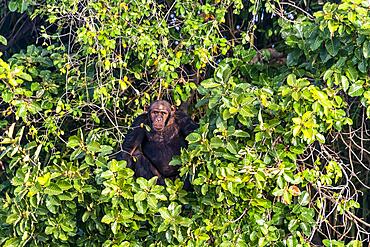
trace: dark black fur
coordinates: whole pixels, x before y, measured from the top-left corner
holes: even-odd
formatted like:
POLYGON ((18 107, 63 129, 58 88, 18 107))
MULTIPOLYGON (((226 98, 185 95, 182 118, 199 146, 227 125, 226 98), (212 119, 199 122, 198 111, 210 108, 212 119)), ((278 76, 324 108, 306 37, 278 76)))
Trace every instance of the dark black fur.
POLYGON ((164 185, 164 178, 174 179, 178 174, 178 167, 170 166, 169 163, 173 156, 181 154, 180 153, 181 148, 186 147, 187 143, 185 137, 199 127, 187 114, 176 110, 169 118, 174 118, 174 122, 170 119, 166 120, 167 124, 162 131, 155 131, 151 124, 150 113, 150 109, 149 112, 141 115, 135 119, 130 131, 126 135, 125 140, 122 146, 123 150, 117 157, 118 160, 126 160, 128 163, 128 167, 132 168, 135 172, 135 177, 142 177, 149 179, 155 176, 159 177, 157 183, 164 185), (152 129, 148 132, 145 125, 149 126, 152 129))

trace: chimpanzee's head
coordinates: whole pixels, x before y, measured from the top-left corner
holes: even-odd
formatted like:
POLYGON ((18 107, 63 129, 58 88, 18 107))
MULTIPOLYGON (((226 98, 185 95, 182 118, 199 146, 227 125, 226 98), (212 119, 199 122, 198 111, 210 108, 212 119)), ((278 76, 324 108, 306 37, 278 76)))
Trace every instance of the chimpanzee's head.
POLYGON ((164 100, 157 100, 152 103, 149 108, 148 115, 152 126, 151 126, 154 131, 163 131, 164 128, 169 124, 173 122, 175 107, 173 106, 168 102, 164 100))

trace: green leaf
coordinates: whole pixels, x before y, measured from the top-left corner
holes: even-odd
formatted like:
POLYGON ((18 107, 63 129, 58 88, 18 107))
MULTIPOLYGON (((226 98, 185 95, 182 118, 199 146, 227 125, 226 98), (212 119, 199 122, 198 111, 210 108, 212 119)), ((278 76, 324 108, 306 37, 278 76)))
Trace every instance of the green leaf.
POLYGON ((314 209, 310 208, 302 207, 300 211, 302 212, 299 215, 299 219, 303 222, 314 223, 315 221, 314 219, 315 213, 314 209))
POLYGON ((5 45, 3 46, 7 46, 7 41, 5 37, 1 35, 0 36, 0 44, 5 45))
POLYGON ((3 91, 2 94, 3 101, 6 103, 10 103, 13 99, 14 98, 14 94, 12 92, 8 91, 3 91))
POLYGON ((333 72, 334 71, 330 69, 328 70, 324 73, 323 79, 326 81, 330 80, 332 76, 333 72))
POLYGON ((15 238, 11 238, 6 241, 3 246, 4 247, 11 247, 20 246, 21 244, 20 239, 18 238, 13 237, 15 238))
POLYGON ((288 238, 286 242, 287 244, 287 247, 294 247, 298 246, 298 241, 296 237, 291 236, 289 237, 288 238))
POLYGON ((290 194, 288 190, 284 190, 283 197, 284 200, 286 204, 291 204, 292 199, 292 195, 290 194))
POLYGON ((111 229, 113 233, 113 234, 117 234, 120 228, 120 226, 117 221, 114 221, 112 225, 111 224, 111 229))
POLYGON ((292 132, 293 136, 297 136, 300 132, 301 130, 301 126, 300 125, 296 125, 296 127, 295 125, 292 132))
POLYGON ((297 51, 295 51, 288 53, 287 58, 287 63, 288 67, 294 66, 298 64, 299 59, 302 54, 302 53, 303 52, 295 50, 297 51))
POLYGON ((189 227, 193 222, 192 220, 188 218, 182 217, 180 221, 179 222, 180 225, 187 227, 189 227))
POLYGON ((18 3, 15 1, 10 1, 8 5, 8 7, 11 12, 15 12, 16 11, 18 7, 18 3))
POLYGON ((126 220, 126 219, 130 219, 134 216, 134 212, 130 210, 126 209, 121 209, 120 214, 121 217, 126 220))
POLYGON ((141 214, 145 214, 148 208, 146 201, 139 201, 137 202, 136 203, 137 211, 141 214))
POLYGON ((147 193, 143 191, 140 191, 134 195, 134 201, 137 202, 145 200, 147 197, 147 193))
POLYGON ((47 185, 50 180, 51 176, 51 173, 49 172, 47 173, 42 176, 37 178, 37 180, 42 186, 47 185))
POLYGON ((28 6, 29 6, 29 2, 24 0, 22 2, 22 3, 20 11, 22 13, 27 10, 28 6))
POLYGON ((210 141, 210 144, 211 148, 216 149, 224 146, 224 144, 222 140, 220 139, 222 138, 216 137, 212 137, 210 141))
POLYGON ((338 53, 340 46, 340 41, 338 39, 334 38, 335 39, 328 40, 325 44, 326 49, 331 56, 335 57, 338 53))
POLYGON ((316 139, 321 143, 325 143, 325 139, 324 135, 323 135, 319 133, 316 134, 316 139))
POLYGON ((352 66, 351 65, 349 66, 348 67, 345 72, 346 74, 346 75, 350 81, 354 82, 356 81, 358 77, 358 73, 356 69, 352 66))
POLYGON ((170 161, 169 165, 172 166, 177 166, 182 164, 181 159, 174 158, 170 161))
POLYGON ((308 192, 307 191, 303 191, 299 197, 298 199, 298 203, 302 206, 304 206, 308 205, 308 204, 310 201, 310 196, 308 192))
POLYGON ((338 29, 339 25, 336 21, 332 20, 329 20, 328 24, 328 28, 332 36, 333 34, 334 36, 335 31, 338 29))
POLYGON ((76 136, 70 136, 68 140, 67 147, 74 148, 80 145, 80 139, 76 136))
POLYGON ((231 142, 229 142, 226 144, 226 148, 230 153, 235 154, 237 154, 237 150, 235 149, 234 144, 233 146, 231 142))
POLYGON ((311 228, 310 224, 305 222, 301 222, 300 225, 299 225, 302 230, 302 231, 308 238, 311 234, 311 228))
POLYGON ((148 198, 148 205, 152 208, 157 208, 158 201, 156 197, 152 195, 149 195, 148 198))
POLYGON ((90 143, 87 145, 87 147, 88 151, 93 152, 99 152, 100 150, 100 144, 98 142, 94 141, 90 143))
POLYGON ((295 101, 299 101, 300 97, 300 92, 294 92, 290 95, 292 95, 292 97, 295 101))
POLYGON ((21 218, 21 215, 17 214, 18 213, 14 213, 9 215, 8 215, 5 222, 8 224, 12 224, 17 221, 17 220, 21 218))
POLYGON ((75 230, 73 226, 72 227, 70 223, 72 222, 61 222, 60 225, 64 232, 73 232, 75 230))
POLYGON ((114 219, 113 215, 109 214, 105 214, 107 215, 104 215, 101 221, 102 223, 109 224, 115 221, 115 217, 114 219))
POLYGON ((40 84, 37 82, 35 82, 31 84, 31 91, 36 91, 40 89, 40 84))
POLYGON ((355 83, 351 85, 348 92, 348 95, 352 97, 361 96, 363 94, 364 90, 363 86, 361 85, 363 84, 355 83))
POLYGON ((225 67, 223 73, 222 78, 224 83, 228 82, 230 77, 231 77, 232 70, 231 70, 230 66, 226 66, 226 69, 225 67))
POLYGON ((166 222, 162 222, 162 223, 158 228, 158 232, 161 232, 166 231, 169 226, 166 222))
POLYGON ((229 65, 228 64, 225 64, 221 65, 216 69, 214 74, 215 76, 214 78, 216 82, 219 82, 226 83, 229 79, 231 75, 232 71, 229 65))
POLYGON ((321 45, 323 41, 321 37, 319 36, 321 35, 317 35, 314 41, 315 42, 310 43, 310 49, 313 51, 317 50, 321 45))
POLYGON ((208 191, 209 186, 207 185, 209 184, 203 184, 201 188, 201 191, 202 195, 206 195, 208 191))
POLYGON ((77 196, 74 194, 72 195, 71 193, 67 192, 62 192, 64 193, 57 196, 59 200, 66 201, 71 201, 77 196))
POLYGON ((277 188, 271 193, 276 197, 278 197, 283 196, 284 190, 282 189, 277 189, 277 188))
POLYGON ((201 86, 205 88, 206 89, 216 88, 222 86, 218 83, 215 83, 213 79, 208 79, 206 80, 205 80, 201 82, 201 86))
POLYGON ((84 157, 85 154, 81 148, 77 148, 75 151, 74 150, 70 156, 70 160, 74 160, 84 157))
POLYGON ((68 182, 64 180, 60 180, 55 184, 57 184, 59 188, 60 188, 64 191, 68 190, 73 187, 72 186, 69 182, 68 182))
POLYGON ((138 177, 140 178, 137 178, 136 182, 137 182, 142 190, 147 190, 149 186, 148 185, 148 180, 142 177, 138 177))
POLYGON ((28 105, 28 109, 30 113, 35 114, 41 111, 42 111, 42 109, 38 103, 34 101, 33 103, 32 101, 32 103, 28 105))
POLYGON ((294 232, 299 226, 299 222, 298 219, 294 219, 290 220, 290 221, 288 225, 288 229, 290 232, 294 232))
POLYGON ((100 148, 100 154, 104 156, 104 155, 108 155, 112 153, 113 151, 113 147, 106 145, 101 145, 100 148))
POLYGON ((366 40, 363 45, 363 54, 365 59, 370 58, 370 41, 366 40))
POLYGON ((108 170, 105 171, 100 174, 100 177, 104 179, 110 179, 113 175, 114 177, 114 173, 112 171, 108 170))
POLYGON ((367 71, 367 64, 366 59, 362 59, 364 60, 361 60, 361 62, 359 62, 357 67, 360 72, 365 74, 367 71))
POLYGON ((51 183, 47 188, 46 187, 44 193, 50 195, 58 195, 63 193, 63 192, 55 183, 51 183))
POLYGON ((53 232, 57 229, 55 227, 51 226, 47 226, 45 229, 45 234, 49 235, 53 234, 53 232))
POLYGON ((26 117, 27 113, 27 104, 25 103, 21 103, 16 113, 17 116, 21 118, 22 118, 26 117))
POLYGON ((246 138, 250 137, 249 133, 246 132, 242 130, 236 130, 233 134, 233 136, 241 138, 246 138))
POLYGON ((115 160, 111 160, 113 161, 109 162, 109 170, 113 172, 123 171, 122 170, 126 167, 124 167, 122 162, 119 162, 115 160))
POLYGON ((361 241, 359 240, 353 240, 349 242, 347 246, 350 247, 362 247, 363 245, 361 241))
POLYGON ((346 76, 341 76, 341 81, 344 92, 346 92, 348 90, 349 86, 349 81, 346 76))
POLYGON ((353 23, 356 21, 357 17, 355 12, 351 11, 349 11, 348 16, 348 20, 349 20, 353 23))
POLYGON ((201 140, 201 135, 197 133, 194 132, 190 134, 186 137, 186 139, 189 143, 190 144, 198 142, 201 140))
POLYGON ((370 101, 370 91, 365 91, 367 92, 364 92, 363 96, 366 100, 370 101))
POLYGON ((292 87, 296 84, 296 76, 293 74, 289 74, 287 78, 287 84, 292 87))
POLYGON ((172 218, 167 208, 163 207, 158 210, 161 215, 161 216, 164 220, 168 220, 168 221, 172 220, 172 218))
POLYGON ((19 77, 27 81, 32 81, 32 79, 31 75, 28 74, 23 72, 19 74, 19 77))

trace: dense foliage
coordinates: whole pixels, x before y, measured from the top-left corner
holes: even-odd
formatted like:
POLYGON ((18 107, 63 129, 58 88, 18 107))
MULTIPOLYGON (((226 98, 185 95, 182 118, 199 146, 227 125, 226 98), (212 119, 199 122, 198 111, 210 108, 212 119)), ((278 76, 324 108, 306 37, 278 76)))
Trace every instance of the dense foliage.
POLYGON ((370 111, 370 1, 344 0, 340 3, 315 1, 244 1, 240 0, 184 1, 47 0, 43 1, 13 0, 0 3, 0 47, 4 52, 0 60, 0 246, 201 246, 308 246, 321 243, 326 246, 360 246, 370 239, 369 190, 370 134, 368 130, 370 111), (200 124, 200 128, 188 136, 189 148, 173 159, 172 164, 181 164, 181 177, 162 186, 156 185, 156 180, 135 179, 124 161, 116 161, 115 157, 133 119, 144 111, 144 107, 157 98, 167 99, 180 108, 189 111, 200 124), (184 191, 182 182, 185 176, 191 176, 192 191, 184 191), (18 17, 25 22, 19 27, 18 17))

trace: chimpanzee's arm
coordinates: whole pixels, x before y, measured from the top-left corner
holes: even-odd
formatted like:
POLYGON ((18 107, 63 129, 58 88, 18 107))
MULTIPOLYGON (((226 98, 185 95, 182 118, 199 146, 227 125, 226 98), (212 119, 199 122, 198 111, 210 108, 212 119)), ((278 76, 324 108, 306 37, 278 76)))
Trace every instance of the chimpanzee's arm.
POLYGON ((123 150, 127 152, 128 152, 131 156, 135 150, 140 146, 145 136, 145 127, 144 125, 148 124, 147 114, 142 114, 135 119, 131 127, 131 130, 127 133, 124 141, 122 146, 123 150))
POLYGON ((177 123, 183 136, 185 137, 195 130, 199 127, 199 124, 195 123, 186 113, 180 111, 176 111, 175 114, 176 123, 177 123))

